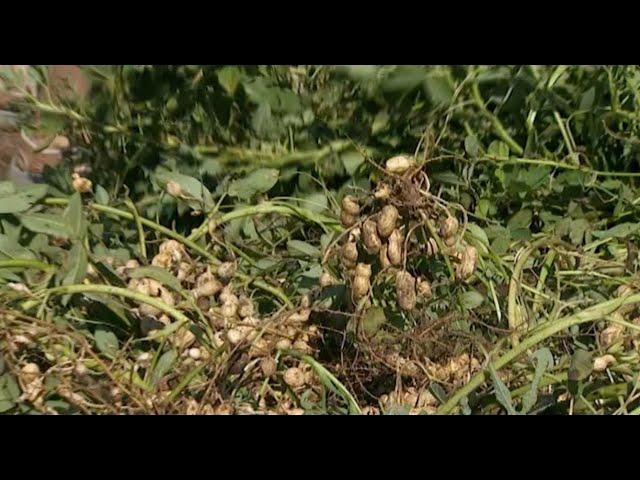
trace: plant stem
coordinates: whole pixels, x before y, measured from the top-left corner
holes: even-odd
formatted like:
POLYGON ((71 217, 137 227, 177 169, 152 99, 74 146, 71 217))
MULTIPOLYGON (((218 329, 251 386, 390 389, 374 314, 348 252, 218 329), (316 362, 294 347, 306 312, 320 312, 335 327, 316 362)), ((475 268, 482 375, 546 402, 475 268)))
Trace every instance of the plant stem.
POLYGON ((488 155, 477 159, 479 161, 484 161, 514 164, 527 164, 548 166, 556 168, 563 168, 563 169, 580 171, 584 173, 599 176, 622 177, 640 177, 640 172, 616 172, 595 170, 588 167, 560 162, 552 160, 542 159, 518 158, 499 157, 499 156, 488 155))
POLYGON ((13 259, 9 260, 0 260, 0 268, 33 268, 45 271, 53 270, 54 266, 35 260, 24 259, 13 259))
POLYGON ((510 148, 514 152, 518 155, 522 155, 524 152, 523 148, 511 137, 499 119, 491 112, 487 109, 480 93, 477 81, 471 82, 471 90, 473 98, 481 113, 489 119, 496 133, 510 148))
POLYGON ((512 345, 516 347, 519 341, 519 331, 523 326, 526 331, 526 321, 519 313, 517 307, 517 294, 521 281, 521 275, 525 265, 532 253, 541 247, 550 245, 557 243, 557 239, 547 238, 546 237, 536 241, 523 251, 520 255, 514 267, 509 284, 508 303, 508 324, 513 333, 511 337, 512 345))
POLYGON ((134 291, 124 288, 107 285, 85 284, 71 285, 50 288, 41 292, 41 295, 55 295, 55 296, 79 293, 93 293, 119 296, 150 305, 154 307, 173 318, 182 325, 190 322, 190 319, 178 310, 156 298, 134 291))

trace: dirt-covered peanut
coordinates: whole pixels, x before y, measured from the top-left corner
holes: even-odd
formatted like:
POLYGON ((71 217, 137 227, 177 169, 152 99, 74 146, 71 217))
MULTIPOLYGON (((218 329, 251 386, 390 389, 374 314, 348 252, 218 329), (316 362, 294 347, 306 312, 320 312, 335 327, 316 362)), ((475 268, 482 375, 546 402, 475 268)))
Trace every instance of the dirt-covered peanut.
POLYGON ((459 255, 459 261, 456 267, 456 278, 459 280, 465 280, 469 278, 475 271, 477 261, 478 257, 477 249, 473 246, 467 245, 464 249, 459 255))
POLYGON ((459 226, 459 222, 456 218, 452 216, 448 216, 441 221, 439 233, 442 238, 445 239, 449 237, 455 236, 458 231, 459 226))
POLYGON ((216 274, 218 278, 224 283, 228 283, 234 276, 236 272, 236 266, 234 262, 224 262, 217 266, 216 274))
POLYGON ((161 314, 161 310, 156 307, 153 306, 145 303, 146 304, 141 304, 138 310, 141 315, 152 317, 155 317, 161 314))
POLYGON ((242 319, 252 316, 254 312, 254 308, 253 303, 249 298, 244 297, 239 300, 238 310, 238 314, 242 319))
POLYGON ((235 317, 238 311, 238 303, 236 302, 227 302, 222 304, 220 308, 220 313, 223 318, 228 319, 235 317))
POLYGON ((342 211, 356 217, 360 214, 360 207, 357 199, 350 195, 348 195, 343 198, 341 203, 342 211))
POLYGON ((359 263, 356 267, 355 272, 355 276, 358 277, 363 277, 370 278, 372 273, 372 269, 370 264, 363 263, 359 263))
POLYGON ((340 215, 341 224, 346 228, 349 228, 354 226, 358 221, 358 217, 350 214, 346 211, 342 211, 340 215))
POLYGON ((76 173, 72 173, 72 185, 75 191, 81 193, 88 193, 92 191, 92 181, 76 173))
POLYGON ((239 301, 238 297, 234 294, 231 285, 227 285, 227 286, 223 288, 219 295, 219 299, 221 303, 236 303, 236 305, 239 301))
POLYGON ((399 155, 388 159, 385 164, 385 169, 388 173, 395 174, 402 174, 411 168, 415 166, 415 160, 409 156, 403 155, 399 155))
POLYGON ((381 241, 378 235, 377 230, 377 224, 373 220, 369 219, 364 222, 362 229, 362 236, 366 251, 370 254, 377 254, 381 247, 381 241))
POLYGON ((381 211, 378 216, 377 221, 377 230, 378 234, 381 238, 385 239, 390 236, 395 229, 397 221, 399 217, 399 213, 396 207, 392 205, 386 205, 381 211))
POLYGON ((358 300, 366 296, 371 286, 369 277, 359 276, 355 276, 353 280, 352 289, 354 299, 358 300))
POLYGON ((197 298, 204 297, 209 297, 214 295, 222 289, 222 285, 217 279, 213 278, 201 284, 200 284, 192 291, 193 295, 197 298))
POLYGON ((609 366, 615 364, 616 360, 613 355, 607 354, 594 359, 593 369, 598 372, 606 370, 609 366))
POLYGON ((418 297, 422 299, 428 299, 432 297, 432 290, 430 282, 427 280, 420 277, 417 281, 416 289, 418 297))
POLYGON ((330 273, 326 272, 324 272, 320 275, 319 279, 319 283, 322 288, 325 288, 333 285, 336 283, 333 277, 330 273))
POLYGON ((276 374, 277 368, 277 363, 272 357, 266 357, 261 360, 260 367, 262 372, 265 377, 271 377, 276 374))
POLYGON ((236 345, 243 341, 245 336, 243 332, 237 329, 233 328, 227 331, 226 335, 228 340, 232 345, 236 345))
POLYGON ((171 255, 167 252, 161 252, 153 257, 152 262, 152 266, 155 266, 166 269, 170 267, 172 263, 172 259, 171 255))
POLYGON ((173 262, 180 263, 182 259, 186 257, 186 252, 182 244, 175 240, 171 239, 165 241, 160 245, 159 249, 159 253, 166 253, 170 255, 173 262))
POLYGON ((447 246, 450 247, 456 244, 457 243, 457 239, 456 236, 449 236, 451 237, 446 237, 443 239, 443 243, 447 246))
POLYGON ((388 184, 384 183, 380 183, 377 187, 374 193, 374 197, 378 200, 386 200, 390 197, 392 192, 391 188, 388 184))
POLYGON ((355 266, 358 258, 358 251, 357 246, 355 242, 348 242, 343 245, 341 252, 341 256, 343 264, 347 267, 355 266))
POLYGON ((281 338, 283 339, 278 340, 275 345, 275 348, 279 350, 287 350, 291 348, 292 347, 292 343, 290 339, 286 338, 281 338))
POLYGON ((303 308, 293 312, 288 315, 287 319, 287 323, 299 323, 306 322, 309 318, 311 312, 311 308, 303 308))
POLYGON ((387 268, 391 266, 391 263, 388 257, 388 246, 387 244, 383 244, 380 249, 379 256, 380 265, 383 269, 387 268))
POLYGON ((402 259, 403 239, 402 235, 399 230, 395 229, 391 234, 388 241, 387 256, 389 261, 392 265, 397 266, 402 264, 402 259))
POLYGON ((408 271, 399 271, 396 275, 396 294, 399 307, 403 310, 408 311, 414 309, 416 302, 416 280, 408 271))
POLYGON ((286 384, 293 388, 302 387, 305 383, 305 375, 303 371, 299 368, 295 367, 291 367, 284 372, 283 378, 286 384))

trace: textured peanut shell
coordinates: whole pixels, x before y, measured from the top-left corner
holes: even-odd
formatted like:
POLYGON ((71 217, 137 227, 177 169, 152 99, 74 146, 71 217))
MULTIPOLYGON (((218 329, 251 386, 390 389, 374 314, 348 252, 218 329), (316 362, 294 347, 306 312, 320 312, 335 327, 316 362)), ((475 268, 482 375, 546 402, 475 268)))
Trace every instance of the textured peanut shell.
POLYGON ((377 229, 378 233, 381 238, 387 238, 394 231, 398 217, 399 217, 398 210, 394 206, 390 205, 386 205, 382 210, 379 215, 377 221, 377 229))

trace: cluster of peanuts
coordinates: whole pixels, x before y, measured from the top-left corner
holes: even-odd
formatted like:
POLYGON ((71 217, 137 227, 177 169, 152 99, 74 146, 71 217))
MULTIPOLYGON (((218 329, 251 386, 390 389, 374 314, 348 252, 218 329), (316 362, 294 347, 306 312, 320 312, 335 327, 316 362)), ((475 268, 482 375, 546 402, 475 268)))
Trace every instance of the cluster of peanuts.
MULTIPOLYGON (((191 259, 182 244, 174 240, 167 240, 160 245, 158 254, 153 257, 151 264, 170 271, 190 293, 196 304, 208 320, 213 333, 212 344, 216 349, 239 348, 246 352, 247 361, 258 361, 260 375, 266 378, 279 375, 274 355, 277 350, 292 350, 309 355, 315 351, 312 345, 321 336, 318 327, 308 322, 311 312, 309 297, 303 297, 299 308, 278 315, 272 318, 260 318, 250 298, 234 291, 232 280, 236 272, 235 262, 223 262, 216 266, 198 264, 191 259)), ((136 260, 130 260, 124 265, 115 269, 117 273, 128 279, 130 289, 158 299, 170 306, 176 306, 182 300, 177 293, 170 290, 159 282, 150 278, 130 278, 129 273, 140 266, 136 260)), ((210 359, 209 350, 193 345, 197 342, 195 335, 188 329, 183 328, 171 334, 169 340, 182 354, 186 363, 199 363, 210 359)), ((299 388, 310 384, 310 374, 304 365, 286 369, 282 374, 283 381, 292 388, 299 388)), ((171 321, 167 315, 151 305, 141 304, 134 310, 142 317, 149 317, 167 326, 171 321)), ((142 365, 150 360, 151 356, 145 351, 137 361, 142 365)))
POLYGON ((435 363, 428 361, 426 367, 427 370, 432 377, 438 381, 455 385, 466 383, 471 376, 479 371, 482 367, 480 363, 475 357, 471 357, 468 353, 463 353, 450 359, 444 363, 435 363))
MULTIPOLYGON (((436 398, 426 389, 419 391, 414 387, 409 387, 401 392, 395 390, 387 394, 383 394, 379 399, 380 406, 383 412, 389 412, 395 409, 403 407, 409 408, 409 415, 428 414, 432 414, 436 413, 438 402, 436 398)), ((374 407, 368 407, 366 414, 379 414, 379 410, 374 407)))
MULTIPOLYGON (((402 218, 398 209, 392 202, 390 186, 382 181, 377 187, 373 195, 374 212, 361 219, 361 206, 357 198, 348 194, 341 201, 341 224, 349 230, 340 250, 341 262, 350 286, 352 301, 357 305, 368 296, 372 285, 372 272, 380 273, 385 272, 392 273, 395 277, 395 290, 398 307, 405 311, 412 311, 419 301, 429 299, 432 295, 432 287, 428 279, 413 276, 406 268, 407 259, 408 227, 411 223, 411 218, 402 218)), ((421 248, 425 255, 432 256, 441 253, 454 259, 456 277, 460 282, 469 279, 475 271, 478 255, 477 250, 472 246, 467 244, 460 233, 460 226, 456 217, 448 215, 440 220, 439 235, 444 245, 442 253, 435 238, 430 237, 421 248)), ((415 162, 408 157, 392 157, 387 162, 387 173, 394 174, 410 171, 415 162)), ((320 283, 323 288, 335 282, 329 273, 325 272, 320 279, 320 283)))

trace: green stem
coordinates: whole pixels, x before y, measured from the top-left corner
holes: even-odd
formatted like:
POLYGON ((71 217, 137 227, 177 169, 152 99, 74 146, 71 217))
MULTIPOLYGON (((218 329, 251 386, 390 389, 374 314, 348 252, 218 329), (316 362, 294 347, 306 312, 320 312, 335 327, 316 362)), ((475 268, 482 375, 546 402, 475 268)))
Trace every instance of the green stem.
POLYGON ((484 115, 489 119, 496 133, 510 148, 514 152, 518 155, 522 155, 524 152, 523 148, 511 137, 499 119, 491 112, 486 108, 485 103, 481 96, 477 82, 473 81, 471 85, 473 98, 476 104, 482 113, 484 115))
POLYGON ((519 313, 517 309, 517 295, 521 280, 521 275, 525 265, 532 253, 541 247, 549 246, 557 242, 557 239, 551 239, 546 237, 536 241, 521 253, 514 267, 509 284, 508 303, 508 324, 512 332, 511 340, 514 347, 518 345, 520 330, 524 325, 526 331, 526 321, 519 313))
MULTIPOLYGON (((518 345, 501 356, 492 363, 496 371, 502 368, 524 353, 530 348, 559 332, 572 326, 594 321, 603 318, 612 313, 622 306, 636 303, 640 303, 640 294, 634 294, 626 297, 609 300, 595 305, 578 313, 564 317, 550 324, 538 329, 518 345)), ((467 396, 480 386, 487 380, 488 376, 484 370, 475 375, 465 386, 456 391, 438 411, 439 414, 449 414, 455 409, 461 399, 467 396)))
POLYGON ((585 166, 569 164, 546 159, 512 158, 487 155, 486 157, 476 159, 479 161, 497 162, 511 164, 523 164, 540 165, 579 171, 584 173, 598 176, 621 177, 640 177, 640 172, 615 172, 595 170, 585 166))
POLYGON ((338 153, 348 148, 352 143, 351 141, 342 140, 333 142, 329 145, 320 149, 279 154, 239 148, 223 148, 215 146, 199 145, 192 148, 194 153, 203 155, 210 154, 216 154, 218 160, 223 163, 250 164, 254 166, 257 164, 270 167, 279 168, 291 165, 298 165, 306 163, 314 163, 319 160, 332 153, 338 153))
POLYGON ((142 258, 146 261, 147 259, 147 254, 145 237, 141 219, 135 206, 131 200, 127 199, 125 203, 130 210, 133 215, 135 222, 139 238, 140 253, 142 258))
POLYGON ((54 266, 35 260, 22 259, 14 259, 10 260, 0 260, 0 268, 33 268, 45 271, 53 270, 54 266))
POLYGON ((327 225, 330 225, 332 230, 341 233, 343 230, 339 223, 336 219, 319 214, 308 209, 285 204, 276 204, 269 202, 251 206, 240 207, 213 220, 216 226, 236 219, 263 214, 275 213, 287 216, 296 216, 305 220, 318 224, 326 230, 328 229, 327 225))
POLYGON ((77 285, 70 285, 51 288, 40 293, 47 296, 54 295, 56 296, 79 293, 93 293, 119 296, 152 306, 172 317, 178 322, 177 326, 172 325, 171 331, 174 331, 181 326, 190 322, 190 319, 178 310, 156 298, 134 291, 124 288, 107 285, 81 284, 77 285))

